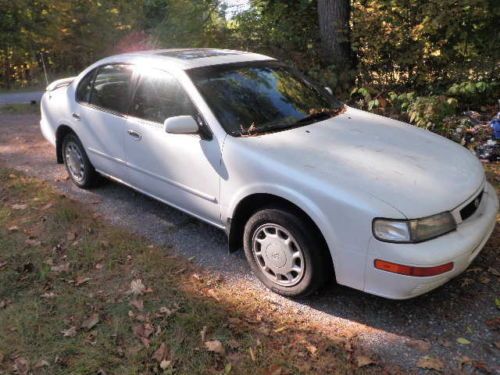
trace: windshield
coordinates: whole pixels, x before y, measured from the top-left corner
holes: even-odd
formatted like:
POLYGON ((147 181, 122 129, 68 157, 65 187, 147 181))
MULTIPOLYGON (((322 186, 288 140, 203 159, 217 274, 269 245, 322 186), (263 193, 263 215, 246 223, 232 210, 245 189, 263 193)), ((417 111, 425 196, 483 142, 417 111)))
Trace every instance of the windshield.
POLYGON ((287 129, 293 127, 306 125, 338 114, 344 106, 325 90, 315 85, 290 68, 276 62, 258 63, 233 64, 193 69, 188 72, 195 85, 202 95, 227 133, 236 136, 256 134, 287 129))

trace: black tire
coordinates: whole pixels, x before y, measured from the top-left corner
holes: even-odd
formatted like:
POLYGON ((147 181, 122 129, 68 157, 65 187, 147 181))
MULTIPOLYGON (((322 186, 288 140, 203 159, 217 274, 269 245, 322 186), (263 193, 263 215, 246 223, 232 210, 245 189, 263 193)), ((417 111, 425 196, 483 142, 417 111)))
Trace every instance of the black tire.
POLYGON ((311 294, 323 286, 333 275, 333 269, 329 252, 316 229, 306 220, 292 210, 280 207, 270 207, 258 211, 249 218, 244 230, 244 247, 246 258, 254 273, 264 285, 276 293, 288 297, 303 297, 311 294), (264 241, 269 241, 265 232, 271 230, 276 226, 277 234, 272 238, 278 238, 278 244, 290 234, 297 246, 293 245, 292 250, 302 252, 302 257, 297 262, 302 263, 303 271, 289 274, 290 279, 295 276, 296 281, 290 285, 280 285, 290 280, 277 280, 282 276, 281 274, 263 270, 263 263, 266 267, 269 260, 271 267, 278 265, 286 268, 295 261, 287 250, 288 246, 275 245, 271 241, 263 245, 255 243, 256 248, 259 247, 258 254, 254 252, 254 238, 256 242, 259 235, 265 235, 264 241), (286 232, 279 233, 282 227, 286 232), (285 257, 286 265, 282 265, 285 257), (275 282, 271 279, 275 277, 275 282))
POLYGON ((100 177, 92 165, 79 138, 73 133, 69 133, 64 138, 62 142, 62 152, 64 164, 69 176, 75 185, 83 189, 87 189, 95 186, 100 182, 100 177), (80 162, 80 167, 77 172, 81 172, 81 176, 77 176, 76 169, 68 158, 71 151, 76 151, 80 162))

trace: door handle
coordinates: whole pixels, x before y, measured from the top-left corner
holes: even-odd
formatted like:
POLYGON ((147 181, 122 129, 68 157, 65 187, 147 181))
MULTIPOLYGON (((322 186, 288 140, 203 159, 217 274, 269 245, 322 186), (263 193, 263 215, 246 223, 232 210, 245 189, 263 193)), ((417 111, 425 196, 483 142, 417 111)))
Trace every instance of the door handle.
POLYGON ((130 129, 126 132, 133 138, 138 141, 142 139, 142 136, 138 133, 135 131, 130 129))
POLYGON ((80 115, 74 112, 73 114, 72 112, 72 117, 78 121, 82 120, 81 119, 80 115))

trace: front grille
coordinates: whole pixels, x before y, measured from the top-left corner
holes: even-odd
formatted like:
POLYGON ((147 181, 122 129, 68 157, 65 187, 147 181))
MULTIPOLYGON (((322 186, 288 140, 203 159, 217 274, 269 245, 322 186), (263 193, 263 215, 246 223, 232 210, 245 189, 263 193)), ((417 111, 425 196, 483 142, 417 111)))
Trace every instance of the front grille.
POLYGON ((482 192, 468 204, 463 208, 460 210, 460 214, 462 219, 462 221, 464 221, 470 217, 475 213, 481 202, 482 196, 483 196, 483 192, 482 192))

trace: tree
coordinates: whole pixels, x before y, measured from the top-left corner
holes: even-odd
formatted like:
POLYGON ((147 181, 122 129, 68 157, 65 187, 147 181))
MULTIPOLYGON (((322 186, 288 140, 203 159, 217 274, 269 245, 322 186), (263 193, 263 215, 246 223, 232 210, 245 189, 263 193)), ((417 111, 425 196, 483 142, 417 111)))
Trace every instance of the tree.
POLYGON ((319 27, 322 46, 322 55, 324 62, 329 65, 334 65, 339 74, 340 81, 344 82, 349 79, 350 73, 355 66, 355 58, 351 46, 351 32, 350 27, 351 7, 350 0, 319 0, 317 5, 318 11, 319 27))

